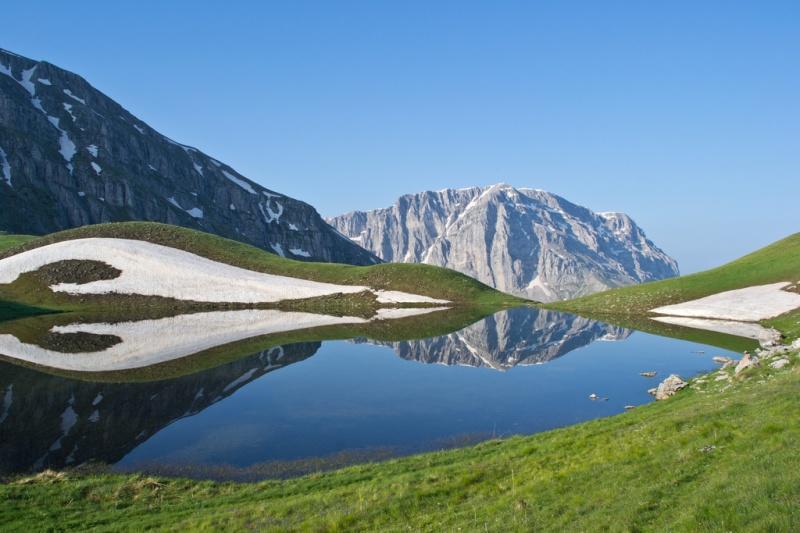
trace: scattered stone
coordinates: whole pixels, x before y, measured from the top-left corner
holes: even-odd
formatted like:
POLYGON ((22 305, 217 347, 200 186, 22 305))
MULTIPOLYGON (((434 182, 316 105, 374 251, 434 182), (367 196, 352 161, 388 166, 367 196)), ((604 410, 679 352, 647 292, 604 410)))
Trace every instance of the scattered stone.
POLYGON ((662 382, 658 386, 655 394, 656 400, 663 400, 672 396, 682 389, 686 387, 687 383, 679 376, 675 374, 672 374, 662 382))
POLYGON ((792 343, 791 348, 794 349, 800 349, 800 338, 799 338, 792 343))
POLYGON ((656 376, 657 372, 655 371, 646 371, 644 372, 640 372, 640 375, 644 377, 648 377, 648 378, 656 376))
POLYGON ((724 373, 721 373, 716 377, 714 381, 724 381, 729 379, 729 375, 724 373))
POLYGON ((703 453, 709 453, 715 450, 717 446, 713 445, 707 445, 702 448, 699 451, 703 453))
POLYGON ((589 395, 589 399, 592 400, 597 400, 598 398, 598 396, 594 393, 593 393, 589 395))
POLYGON ((786 358, 782 358, 772 362, 769 366, 774 369, 781 369, 787 365, 788 365, 790 361, 786 358))
POLYGON ((626 410, 631 410, 635 408, 637 406, 631 405, 625 405, 624 408, 626 410))
POLYGON ((657 388, 652 388, 647 390, 648 394, 653 395, 655 396, 657 392, 657 388))
POLYGON ((749 352, 744 352, 743 356, 736 366, 734 372, 737 376, 741 372, 747 369, 752 368, 758 365, 758 358, 749 354, 749 352))
POLYGON ((732 361, 732 359, 728 357, 722 356, 714 356, 712 359, 713 362, 720 364, 724 364, 732 361))
POLYGON ((721 368, 722 369, 726 369, 737 364, 737 361, 735 360, 730 360, 726 362, 725 362, 721 368))

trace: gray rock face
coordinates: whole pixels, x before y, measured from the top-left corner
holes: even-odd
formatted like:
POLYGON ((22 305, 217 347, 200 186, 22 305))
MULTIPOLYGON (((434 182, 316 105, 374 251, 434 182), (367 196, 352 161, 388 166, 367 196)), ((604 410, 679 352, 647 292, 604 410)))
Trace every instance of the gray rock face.
POLYGON ((502 371, 521 365, 542 364, 601 339, 607 341, 624 340, 632 331, 573 315, 537 309, 519 308, 494 314, 457 332, 443 336, 420 340, 385 343, 375 343, 392 347, 397 355, 403 359, 432 364, 459 365, 491 368, 502 371))
POLYGON ((452 189, 401 196, 394 207, 365 212, 355 212, 327 219, 337 230, 384 260, 392 262, 419 262, 452 268, 506 292, 541 301, 550 301, 571 298, 610 288, 671 277, 678 274, 677 263, 652 243, 630 217, 621 213, 595 213, 555 195, 543 191, 499 184, 485 188, 452 189))
POLYGON ((191 147, 176 142, 154 130, 77 75, 45 62, 37 62, 0 49, 0 231, 41 234, 93 223, 134 220, 156 221, 193 228, 245 242, 294 259, 370 264, 378 259, 333 230, 310 205, 267 189, 251 181, 228 166, 191 147))

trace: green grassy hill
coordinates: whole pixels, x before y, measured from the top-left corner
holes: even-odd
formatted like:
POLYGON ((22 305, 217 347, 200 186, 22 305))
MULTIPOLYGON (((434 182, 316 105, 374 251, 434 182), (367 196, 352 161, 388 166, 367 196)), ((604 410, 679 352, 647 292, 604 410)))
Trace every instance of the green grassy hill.
POLYGON ((653 308, 687 301, 726 291, 757 285, 786 281, 797 282, 800 278, 800 232, 725 265, 696 274, 607 291, 564 302, 558 302, 547 306, 556 309, 590 315, 643 315, 653 308))
MULTIPOLYGON (((190 229, 151 222, 126 222, 81 227, 33 239, 20 239, 17 245, 0 252, 0 258, 56 242, 91 237, 120 238, 142 240, 187 251, 213 260, 254 271, 288 276, 316 281, 350 285, 365 285, 375 289, 403 291, 448 300, 457 305, 492 308, 498 308, 525 303, 522 299, 500 292, 463 274, 448 269, 422 264, 383 264, 361 267, 340 264, 303 262, 284 258, 246 244, 190 229)), ((75 309, 75 299, 41 289, 45 284, 30 279, 31 275, 24 275, 16 283, 0 287, 0 300, 10 301, 59 309, 75 309)), ((8 236, 9 243, 14 238, 8 236)))

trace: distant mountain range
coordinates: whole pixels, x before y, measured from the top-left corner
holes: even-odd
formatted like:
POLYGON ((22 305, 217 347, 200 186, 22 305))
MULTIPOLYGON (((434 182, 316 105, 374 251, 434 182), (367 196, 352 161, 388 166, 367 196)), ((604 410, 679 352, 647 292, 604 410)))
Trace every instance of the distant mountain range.
POLYGON ((679 272, 677 263, 648 239, 631 218, 622 213, 596 213, 545 191, 499 184, 488 187, 474 187, 404 195, 392 207, 370 211, 358 211, 327 219, 337 230, 384 260, 391 262, 424 263, 447 267, 464 273, 505 292, 541 301, 553 301, 571 298, 611 288, 676 276, 679 272))
POLYGON ((183 145, 156 131, 77 75, 46 62, 40 62, 0 49, 0 230, 14 233, 43 234, 88 224, 133 220, 156 221, 193 228, 245 242, 293 259, 368 264, 378 261, 376 257, 334 231, 310 205, 260 186, 219 161, 190 146, 183 145))

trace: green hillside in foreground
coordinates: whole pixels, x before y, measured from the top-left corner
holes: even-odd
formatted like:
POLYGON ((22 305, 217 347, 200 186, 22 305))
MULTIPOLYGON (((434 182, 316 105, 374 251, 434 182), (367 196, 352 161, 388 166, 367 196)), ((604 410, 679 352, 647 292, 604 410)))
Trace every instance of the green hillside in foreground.
MULTIPOLYGON (((125 222, 86 226, 32 239, 21 239, 17 245, 0 252, 0 258, 55 242, 92 237, 119 238, 142 240, 187 251, 217 261, 258 272, 282 275, 323 282, 352 285, 365 285, 375 289, 403 291, 448 300, 457 305, 500 307, 525 303, 522 299, 500 292, 463 274, 445 268, 420 264, 381 264, 363 267, 339 264, 304 262, 287 259, 252 246, 206 233, 180 227, 150 222, 125 222)), ((53 303, 41 298, 31 301, 32 287, 0 286, 0 300, 42 305, 59 303, 55 298, 53 303)), ((5 236, 10 242, 15 237, 5 236)))
POLYGON ((337 531, 343 530, 406 531, 594 531, 601 530, 742 531, 791 531, 800 529, 800 469, 796 468, 797 444, 800 440, 800 374, 793 354, 791 368, 775 371, 765 366, 735 378, 732 385, 712 381, 686 389, 670 400, 643 406, 623 414, 533 436, 490 441, 469 448, 420 455, 287 480, 245 484, 208 482, 132 475, 72 472, 13 478, 0 485, 0 522, 9 529, 140 530, 155 528, 175 530, 214 530, 225 529, 337 531))
POLYGON ((656 307, 684 302, 722 292, 751 286, 785 281, 796 282, 800 280, 800 232, 722 266, 696 274, 607 291, 568 301, 549 304, 551 308, 592 316, 601 315, 628 315, 641 316, 656 307))

